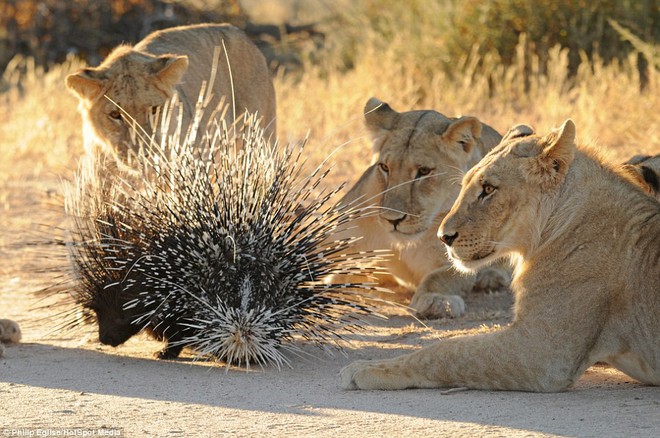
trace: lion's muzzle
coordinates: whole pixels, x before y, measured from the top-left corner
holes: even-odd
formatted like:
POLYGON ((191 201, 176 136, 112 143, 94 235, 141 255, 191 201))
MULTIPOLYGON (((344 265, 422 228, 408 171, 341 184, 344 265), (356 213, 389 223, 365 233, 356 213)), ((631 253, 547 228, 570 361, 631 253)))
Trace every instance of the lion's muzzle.
POLYGON ((451 247, 453 242, 455 241, 458 236, 458 232, 456 232, 452 234, 441 234, 438 236, 443 243, 449 247, 451 247))

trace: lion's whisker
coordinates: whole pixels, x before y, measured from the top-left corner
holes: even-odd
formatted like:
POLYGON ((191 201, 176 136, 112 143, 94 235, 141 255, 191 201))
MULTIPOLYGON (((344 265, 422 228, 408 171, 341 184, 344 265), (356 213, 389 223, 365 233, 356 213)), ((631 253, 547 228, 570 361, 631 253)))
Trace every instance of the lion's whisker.
POLYGON ((416 217, 421 217, 421 215, 417 214, 410 213, 405 211, 393 208, 372 205, 370 206, 364 207, 363 211, 364 210, 376 210, 391 211, 399 213, 407 216, 416 217))
POLYGON ((424 176, 415 179, 409 180, 403 182, 388 188, 366 199, 362 199, 364 195, 359 197, 352 201, 347 205, 355 208, 359 208, 363 205, 377 198, 390 191, 405 185, 418 181, 434 177, 440 176, 446 174, 446 172, 439 172, 424 176), (356 205, 352 205, 358 201, 362 201, 356 205))
POLYGON ((467 171, 461 168, 451 165, 449 165, 445 164, 445 166, 451 169, 456 170, 459 174, 461 178, 467 173, 467 171))

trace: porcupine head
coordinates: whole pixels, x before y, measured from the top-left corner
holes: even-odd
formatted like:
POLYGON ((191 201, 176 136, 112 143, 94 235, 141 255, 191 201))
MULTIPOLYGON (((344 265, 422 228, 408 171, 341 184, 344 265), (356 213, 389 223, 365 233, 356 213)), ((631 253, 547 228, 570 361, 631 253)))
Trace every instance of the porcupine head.
POLYGON ((172 346, 169 342, 178 342, 186 335, 189 329, 179 324, 177 313, 171 311, 170 304, 167 300, 145 299, 142 294, 145 283, 145 274, 142 269, 133 269, 130 274, 120 280, 105 278, 106 282, 97 282, 92 285, 93 291, 90 295, 91 299, 83 305, 95 313, 98 327, 99 341, 103 344, 115 347, 124 343, 145 328, 156 340, 167 342, 162 351, 156 352, 156 357, 163 359, 177 357, 182 349, 180 344, 172 346))
POLYGON ((155 354, 160 358, 172 358, 178 356, 181 346, 171 347, 169 341, 178 339, 176 335, 172 340, 168 331, 176 333, 186 331, 177 325, 177 321, 161 320, 163 315, 157 315, 145 322, 141 317, 152 312, 154 306, 144 306, 141 300, 134 299, 117 285, 112 285, 104 290, 89 307, 95 312, 98 326, 99 341, 103 344, 116 347, 124 343, 133 336, 139 333, 142 329, 146 329, 155 339, 168 343, 162 350, 155 354))
POLYGON ((136 307, 129 309, 124 308, 128 298, 122 288, 121 283, 116 283, 108 286, 104 285, 98 285, 96 289, 99 289, 87 307, 95 313, 97 319, 99 339, 101 343, 115 347, 122 344, 141 330, 143 326, 135 322, 137 316, 144 311, 136 307))

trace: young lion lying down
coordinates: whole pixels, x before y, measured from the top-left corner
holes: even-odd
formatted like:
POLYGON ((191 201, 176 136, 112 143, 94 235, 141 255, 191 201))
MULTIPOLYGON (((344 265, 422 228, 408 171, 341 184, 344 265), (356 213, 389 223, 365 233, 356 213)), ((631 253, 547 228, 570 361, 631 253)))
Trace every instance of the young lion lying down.
POLYGON ((522 125, 510 130, 498 146, 465 175, 459 197, 438 231, 455 265, 466 270, 472 270, 506 255, 516 262, 512 289, 515 297, 514 320, 509 327, 494 333, 448 339, 415 352, 388 360, 354 362, 341 371, 341 385, 347 389, 390 389, 448 387, 535 391, 561 391, 573 384, 588 367, 598 361, 606 362, 641 382, 660 386, 660 204, 614 170, 616 166, 604 163, 590 150, 575 146, 575 125, 568 119, 561 128, 544 136, 534 135, 530 127, 522 125))

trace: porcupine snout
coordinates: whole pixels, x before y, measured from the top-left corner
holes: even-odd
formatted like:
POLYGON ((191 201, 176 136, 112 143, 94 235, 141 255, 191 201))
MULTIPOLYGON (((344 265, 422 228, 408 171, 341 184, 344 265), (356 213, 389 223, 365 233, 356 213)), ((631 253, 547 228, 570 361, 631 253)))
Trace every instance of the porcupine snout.
POLYGON ((99 339, 102 344, 109 345, 115 347, 123 343, 127 340, 122 338, 118 334, 110 332, 99 332, 99 339))
POLYGON ((134 327, 124 322, 114 321, 109 321, 103 318, 99 318, 97 313, 97 317, 99 325, 99 341, 103 344, 115 347, 124 343, 131 337, 137 333, 140 329, 139 327, 134 327))

